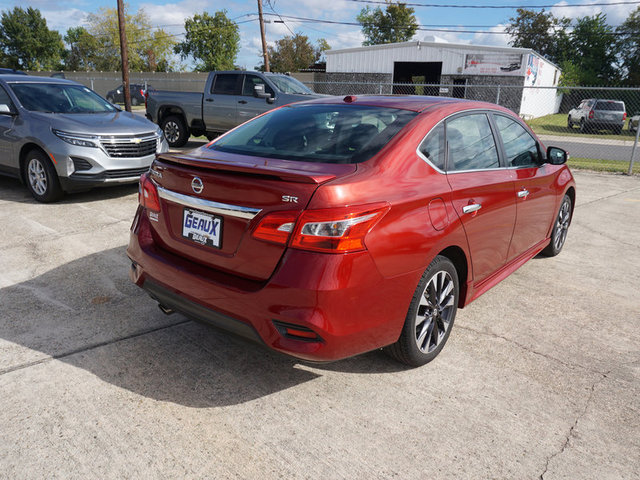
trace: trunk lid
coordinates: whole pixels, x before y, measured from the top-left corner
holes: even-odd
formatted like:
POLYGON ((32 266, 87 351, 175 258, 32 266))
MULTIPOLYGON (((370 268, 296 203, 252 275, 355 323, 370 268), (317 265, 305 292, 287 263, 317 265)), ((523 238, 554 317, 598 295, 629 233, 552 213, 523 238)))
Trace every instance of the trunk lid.
POLYGON ((245 156, 199 149, 188 154, 160 155, 151 167, 151 177, 158 188, 161 210, 155 219, 150 216, 154 240, 164 249, 205 266, 256 280, 264 280, 270 277, 287 247, 253 238, 252 233, 263 217, 271 212, 290 211, 302 212, 320 184, 356 172, 356 164, 338 164, 310 163, 245 156), (202 232, 209 234, 210 239, 203 241, 202 232))

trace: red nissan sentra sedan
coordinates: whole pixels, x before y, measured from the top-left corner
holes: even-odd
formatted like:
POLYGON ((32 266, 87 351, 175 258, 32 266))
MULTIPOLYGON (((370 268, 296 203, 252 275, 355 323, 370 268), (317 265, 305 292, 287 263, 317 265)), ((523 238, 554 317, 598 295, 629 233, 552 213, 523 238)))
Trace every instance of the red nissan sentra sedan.
POLYGON ((176 311, 259 341, 276 350, 307 360, 331 361, 383 347, 397 360, 415 366, 435 359, 450 335, 457 309, 462 308, 540 252, 553 257, 563 248, 575 201, 575 183, 566 163, 567 153, 552 146, 546 150, 529 128, 510 111, 492 104, 445 98, 412 96, 325 98, 281 107, 245 123, 207 145, 186 154, 160 154, 140 183, 140 204, 132 224, 129 252, 132 280, 150 294, 167 314, 176 311))

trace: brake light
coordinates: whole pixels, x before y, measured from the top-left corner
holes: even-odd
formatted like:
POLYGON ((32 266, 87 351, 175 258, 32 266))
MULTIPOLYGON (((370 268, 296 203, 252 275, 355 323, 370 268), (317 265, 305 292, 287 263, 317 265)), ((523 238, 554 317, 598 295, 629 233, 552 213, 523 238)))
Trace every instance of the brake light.
POLYGON ((145 91, 142 89, 140 89, 140 94, 144 97, 146 97, 145 91))
POLYGON ((344 253, 362 250, 366 249, 364 240, 366 236, 376 223, 386 214, 390 207, 387 203, 330 209, 307 210, 303 212, 298 222, 291 241, 291 247, 300 249, 330 253, 344 253))
POLYGON ((143 207, 150 211, 156 212, 160 212, 160 205, 158 193, 156 185, 152 181, 148 173, 144 173, 140 178, 139 189, 139 204, 143 207))
POLYGON ((623 121, 626 120, 627 116, 627 114, 625 111, 623 114, 623 121))
POLYGON ((258 239, 273 243, 287 245, 291 232, 293 231, 299 212, 295 211, 281 211, 275 212, 265 215, 253 232, 253 236, 258 239))
POLYGON ((589 119, 593 119, 594 117, 594 111, 592 110, 590 110, 588 116, 589 119))

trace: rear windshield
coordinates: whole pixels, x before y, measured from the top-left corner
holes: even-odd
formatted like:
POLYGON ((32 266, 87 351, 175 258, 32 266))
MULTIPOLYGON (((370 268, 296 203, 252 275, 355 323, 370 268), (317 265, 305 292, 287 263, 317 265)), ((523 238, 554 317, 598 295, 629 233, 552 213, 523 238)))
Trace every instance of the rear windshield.
POLYGON ((399 109, 350 105, 293 105, 275 110, 243 125, 214 142, 208 148, 217 151, 253 156, 313 162, 336 163, 358 163, 371 158, 418 113, 399 109))
POLYGON ((625 110, 623 102, 613 101, 597 101, 595 108, 595 110, 619 111, 623 111, 625 110))

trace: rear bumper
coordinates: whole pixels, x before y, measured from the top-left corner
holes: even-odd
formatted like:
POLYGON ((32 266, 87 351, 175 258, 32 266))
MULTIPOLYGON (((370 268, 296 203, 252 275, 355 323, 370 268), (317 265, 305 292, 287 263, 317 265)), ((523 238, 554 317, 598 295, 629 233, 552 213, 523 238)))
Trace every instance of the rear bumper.
POLYGON ((139 208, 132 229, 127 253, 132 262, 130 279, 144 289, 157 301, 192 318, 207 322, 245 337, 260 341, 272 349, 300 358, 313 361, 334 361, 385 346, 396 341, 400 334, 412 295, 421 275, 418 271, 390 279, 380 276, 368 251, 344 255, 320 254, 288 249, 270 279, 264 282, 252 281, 194 264, 183 258, 158 248, 152 239, 148 218, 139 208), (304 338, 284 333, 282 325, 298 326, 300 330, 313 332, 315 338, 304 338))

